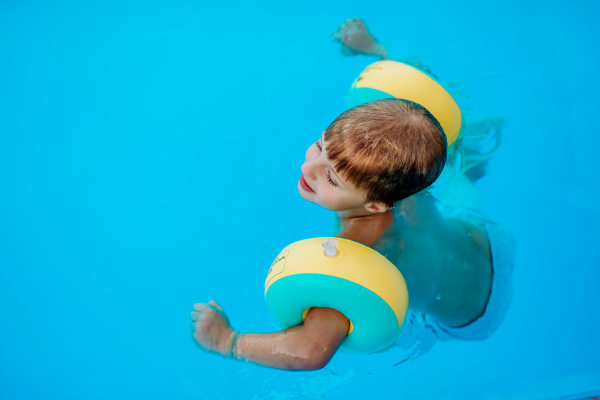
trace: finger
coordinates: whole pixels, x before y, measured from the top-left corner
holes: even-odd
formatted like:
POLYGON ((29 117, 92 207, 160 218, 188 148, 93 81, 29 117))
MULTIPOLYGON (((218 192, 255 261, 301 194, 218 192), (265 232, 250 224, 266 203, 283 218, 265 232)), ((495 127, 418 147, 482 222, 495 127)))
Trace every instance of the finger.
POLYGON ((190 313, 190 316, 192 319, 194 321, 198 320, 201 314, 201 312, 194 311, 190 313))
POLYGON ((192 333, 195 332, 196 326, 196 321, 193 321, 190 325, 190 329, 192 333))
POLYGON ((222 311, 223 311, 223 308, 213 299, 214 300, 210 300, 207 304, 212 306, 222 311))
POLYGON ((195 303, 193 307, 195 311, 202 311, 208 307, 207 304, 201 303, 195 303))

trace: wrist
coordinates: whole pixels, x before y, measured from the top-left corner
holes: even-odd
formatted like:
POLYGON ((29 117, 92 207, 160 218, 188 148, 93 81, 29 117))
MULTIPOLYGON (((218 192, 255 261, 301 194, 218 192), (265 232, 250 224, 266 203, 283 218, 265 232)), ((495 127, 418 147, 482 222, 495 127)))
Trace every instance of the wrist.
POLYGON ((234 336, 233 336, 230 349, 229 358, 231 358, 235 360, 238 360, 242 358, 242 337, 246 335, 244 333, 240 333, 234 332, 234 336))
POLYGON ((218 347, 218 353, 227 358, 231 356, 231 349, 233 346, 235 342, 235 338, 237 333, 234 330, 230 329, 228 333, 224 335, 224 339, 222 339, 221 343, 218 347))

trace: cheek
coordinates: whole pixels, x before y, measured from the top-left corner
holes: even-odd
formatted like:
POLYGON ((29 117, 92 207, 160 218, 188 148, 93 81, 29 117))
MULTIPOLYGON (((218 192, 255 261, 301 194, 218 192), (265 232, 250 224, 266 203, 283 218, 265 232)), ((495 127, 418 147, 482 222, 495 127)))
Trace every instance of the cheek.
POLYGON ((320 193, 318 197, 316 203, 329 210, 334 211, 339 211, 343 210, 347 208, 347 204, 345 203, 344 199, 337 196, 330 191, 322 194, 320 193))
POLYGON ((328 183, 326 178, 322 179, 321 180, 319 188, 319 196, 323 202, 333 206, 339 204, 343 202, 343 196, 341 196, 337 193, 335 188, 334 188, 328 183))

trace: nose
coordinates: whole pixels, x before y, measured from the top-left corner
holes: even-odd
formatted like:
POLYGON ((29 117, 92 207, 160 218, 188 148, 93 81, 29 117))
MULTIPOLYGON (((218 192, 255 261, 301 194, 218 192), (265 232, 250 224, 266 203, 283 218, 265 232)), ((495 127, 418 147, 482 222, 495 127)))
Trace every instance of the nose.
POLYGON ((301 170, 306 179, 307 178, 311 180, 315 180, 317 175, 318 166, 318 162, 315 160, 306 160, 304 164, 302 165, 301 170))

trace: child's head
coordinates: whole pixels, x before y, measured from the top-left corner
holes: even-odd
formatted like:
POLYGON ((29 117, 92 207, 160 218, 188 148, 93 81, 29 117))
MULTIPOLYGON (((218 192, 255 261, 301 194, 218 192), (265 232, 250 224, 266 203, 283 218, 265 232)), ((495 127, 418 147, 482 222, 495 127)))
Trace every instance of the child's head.
POLYGON ((299 190, 303 197, 328 209, 338 211, 360 208, 373 212, 383 212, 393 207, 394 203, 422 190, 431 185, 440 174, 446 162, 447 144, 444 132, 437 120, 423 107, 410 101, 398 99, 384 99, 363 104, 343 113, 324 131, 320 140, 308 149, 302 169, 303 174, 299 183, 299 190))

